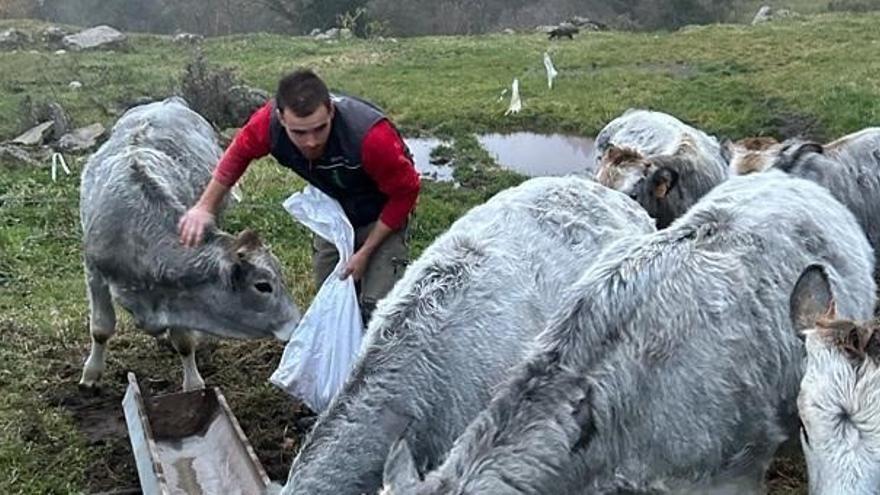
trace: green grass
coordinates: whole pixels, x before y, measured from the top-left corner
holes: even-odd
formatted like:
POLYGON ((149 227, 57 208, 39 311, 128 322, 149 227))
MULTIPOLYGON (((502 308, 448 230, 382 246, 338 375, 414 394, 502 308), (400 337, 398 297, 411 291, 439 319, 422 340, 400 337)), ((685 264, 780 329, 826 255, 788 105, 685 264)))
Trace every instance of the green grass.
MULTIPOLYGON (((330 44, 305 39, 259 34, 206 40, 203 49, 210 63, 233 68, 245 82, 271 91, 278 75, 300 64, 315 67, 334 88, 364 96, 384 106, 407 133, 454 138, 454 147, 443 152, 457 163, 456 178, 463 185, 425 183, 412 230, 412 253, 414 257, 470 207, 524 178, 497 168, 470 133, 524 130, 594 135, 605 123, 630 107, 646 107, 669 112, 712 133, 735 138, 759 134, 777 135, 808 125, 829 139, 880 122, 880 60, 875 56, 880 45, 880 15, 861 16, 833 14, 758 26, 718 25, 685 29, 674 33, 589 33, 568 41, 550 42, 538 34, 416 38, 398 41, 354 41, 330 44), (519 115, 503 116, 508 99, 497 100, 515 77, 519 78, 524 107, 519 115), (552 91, 547 89, 541 58, 548 50, 560 74, 552 91)), ((87 308, 79 242, 77 178, 63 176, 53 184, 47 169, 0 165, 0 493, 73 493, 134 485, 137 481, 125 436, 112 440, 87 434, 74 388, 88 347, 87 308)), ((130 50, 118 53, 53 53, 42 47, 0 54, 0 138, 12 138, 19 130, 22 99, 56 100, 69 111, 76 126, 99 121, 109 127, 118 116, 119 105, 139 96, 165 96, 172 92, 193 52, 162 37, 134 36, 130 50), (68 88, 73 79, 84 83, 79 91, 68 88)), ((298 443, 292 419, 297 407, 265 381, 280 359, 281 346, 272 342, 210 342, 197 359, 207 381, 220 385, 274 479, 283 477, 298 443)), ((222 224, 228 231, 255 228, 280 258, 297 302, 304 308, 313 295, 307 232, 282 210, 280 201, 303 185, 268 159, 255 163, 242 182, 246 200, 229 211, 222 224)), ((128 369, 154 381, 158 389, 176 389, 181 371, 177 358, 164 346, 138 333, 122 312, 118 332, 110 344, 106 379, 109 398, 120 398, 128 369)), ((777 469, 773 493, 803 493, 803 474, 797 466, 777 469)), ((16 25, 37 31, 41 24, 0 21, 0 30, 16 25)), ((83 162, 71 160, 75 174, 83 162)))

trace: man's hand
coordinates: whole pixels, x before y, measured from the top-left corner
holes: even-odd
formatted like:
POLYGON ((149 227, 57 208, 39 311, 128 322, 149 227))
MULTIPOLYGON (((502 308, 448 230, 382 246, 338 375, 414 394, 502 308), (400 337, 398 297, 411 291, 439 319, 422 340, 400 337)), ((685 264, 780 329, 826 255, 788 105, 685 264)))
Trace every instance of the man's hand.
POLYGON ((188 210, 181 218, 178 224, 180 242, 187 247, 193 247, 199 245, 203 241, 205 231, 214 225, 215 219, 214 215, 206 209, 197 205, 188 210))
POLYGON ((361 279, 369 262, 371 252, 362 249, 355 253, 354 253, 347 263, 339 278, 343 280, 350 275, 351 275, 354 281, 357 281, 361 279))

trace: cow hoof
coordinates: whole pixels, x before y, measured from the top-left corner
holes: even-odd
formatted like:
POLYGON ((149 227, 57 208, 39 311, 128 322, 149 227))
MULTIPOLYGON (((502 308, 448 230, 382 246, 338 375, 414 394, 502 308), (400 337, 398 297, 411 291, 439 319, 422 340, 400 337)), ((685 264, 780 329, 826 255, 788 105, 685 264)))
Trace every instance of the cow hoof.
POLYGON ((187 392, 206 389, 205 383, 200 377, 199 379, 190 381, 191 382, 184 381, 183 386, 183 392, 187 392))
POLYGON ((101 387, 100 383, 96 382, 82 382, 82 381, 78 383, 78 389, 81 395, 84 395, 93 397, 97 396, 101 394, 101 387))

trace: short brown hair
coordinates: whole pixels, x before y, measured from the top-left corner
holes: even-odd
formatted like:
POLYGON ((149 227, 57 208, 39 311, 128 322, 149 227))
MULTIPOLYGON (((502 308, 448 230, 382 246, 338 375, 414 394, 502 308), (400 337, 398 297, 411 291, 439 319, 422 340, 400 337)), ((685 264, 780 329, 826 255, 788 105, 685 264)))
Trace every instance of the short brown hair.
POLYGON ((289 109, 298 117, 305 117, 315 112, 322 103, 329 109, 330 105, 330 98, 329 91, 325 83, 310 69, 300 68, 286 75, 279 81, 276 96, 276 102, 279 110, 289 109))

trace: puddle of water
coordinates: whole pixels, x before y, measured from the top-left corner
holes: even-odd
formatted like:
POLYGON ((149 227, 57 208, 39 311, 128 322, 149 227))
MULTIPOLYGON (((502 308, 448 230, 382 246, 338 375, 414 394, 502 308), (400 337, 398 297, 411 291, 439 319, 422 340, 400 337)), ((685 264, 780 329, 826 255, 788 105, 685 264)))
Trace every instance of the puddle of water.
POLYGON ((435 165, 430 163, 430 154, 432 150, 443 142, 435 138, 403 138, 412 153, 416 168, 421 177, 440 182, 449 182, 453 181, 453 167, 442 165, 435 165))
MULTIPOLYGON (((525 132, 509 134, 488 134, 478 136, 478 140, 501 167, 518 172, 530 177, 545 176, 560 176, 569 174, 592 175, 595 168, 594 139, 558 134, 544 135, 525 132)), ((413 155, 416 168, 422 177, 439 181, 452 181, 453 167, 442 165, 434 165, 430 163, 430 153, 437 146, 445 143, 437 138, 404 138, 413 155)))
POLYGON ((570 174, 591 175, 594 169, 594 140, 590 138, 557 134, 545 135, 523 132, 508 134, 490 134, 479 136, 478 140, 500 166, 521 173, 530 177, 543 176, 558 176, 570 174))

